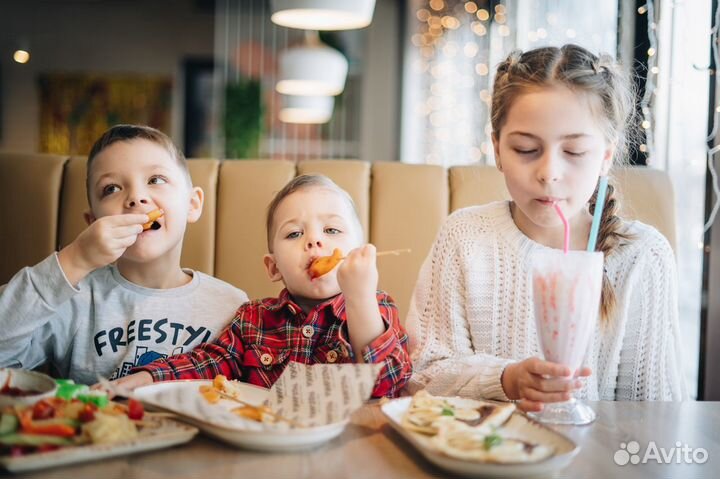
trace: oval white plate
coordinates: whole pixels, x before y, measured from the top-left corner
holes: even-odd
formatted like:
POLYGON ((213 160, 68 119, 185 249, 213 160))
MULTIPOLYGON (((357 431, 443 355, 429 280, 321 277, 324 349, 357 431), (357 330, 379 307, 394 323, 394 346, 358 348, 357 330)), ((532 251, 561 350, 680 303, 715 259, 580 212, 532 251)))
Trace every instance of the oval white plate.
POLYGON ((157 427, 149 427, 141 429, 137 438, 131 440, 110 444, 95 444, 73 447, 62 448, 51 452, 35 453, 16 457, 10 456, 0 456, 0 466, 11 472, 24 472, 85 462, 126 455, 146 452, 174 446, 188 442, 197 434, 198 430, 194 427, 165 418, 157 418, 157 427))
MULTIPOLYGON (((152 407, 177 414, 179 418, 194 425, 207 434, 230 444, 248 449, 269 452, 289 452, 314 448, 340 435, 344 429, 348 421, 341 422, 318 427, 303 428, 273 427, 242 418, 230 411, 240 405, 225 399, 216 404, 210 404, 199 392, 200 386, 212 384, 211 380, 182 380, 161 382, 139 388, 134 391, 133 397, 152 407)), ((254 405, 261 405, 269 395, 269 390, 244 383, 238 383, 240 394, 244 401, 254 405)))
POLYGON ((567 466, 579 451, 579 447, 571 440, 565 436, 531 419, 519 412, 515 412, 503 429, 512 433, 513 437, 520 438, 536 444, 540 444, 552 447, 555 451, 554 455, 547 459, 533 463, 501 464, 470 461, 453 458, 438 451, 433 447, 428 437, 408 430, 402 427, 402 419, 410 405, 412 397, 406 397, 392 400, 381 407, 382 412, 388 419, 392 427, 418 450, 427 460, 444 469, 464 476, 506 478, 521 478, 533 476, 550 474, 567 466))

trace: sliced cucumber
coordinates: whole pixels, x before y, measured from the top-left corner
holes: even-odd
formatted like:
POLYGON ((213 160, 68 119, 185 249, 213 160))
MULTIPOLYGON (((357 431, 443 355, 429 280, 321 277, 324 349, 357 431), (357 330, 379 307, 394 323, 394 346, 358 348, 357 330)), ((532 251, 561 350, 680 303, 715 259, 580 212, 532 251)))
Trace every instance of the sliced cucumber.
POLYGON ((9 434, 14 433, 18 430, 19 426, 19 421, 17 417, 13 414, 2 414, 0 417, 0 436, 9 434))
POLYGON ((70 439, 56 436, 46 435, 22 434, 7 434, 9 435, 0 436, 0 444, 8 446, 30 446, 37 447, 45 445, 70 446, 75 443, 70 439))
POLYGON ((67 425, 76 428, 80 426, 80 421, 75 419, 60 417, 62 418, 55 418, 39 420, 33 420, 32 423, 34 427, 40 427, 58 425, 67 425))

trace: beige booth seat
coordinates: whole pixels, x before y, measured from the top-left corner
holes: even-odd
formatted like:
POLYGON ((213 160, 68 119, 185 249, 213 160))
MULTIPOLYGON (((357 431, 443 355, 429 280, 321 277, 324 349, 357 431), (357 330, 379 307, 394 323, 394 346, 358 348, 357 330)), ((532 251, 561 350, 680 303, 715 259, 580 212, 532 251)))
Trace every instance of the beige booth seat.
MULTIPOLYGON (((262 258, 267 249, 265 234, 265 209, 274 193, 295 175, 305 173, 321 173, 330 177, 349 192, 355 202, 368 239, 380 249, 411 248, 411 254, 379 259, 380 286, 394 297, 404 318, 419 269, 441 224, 450 211, 467 206, 507 198, 503 177, 493 166, 444 167, 429 165, 411 165, 394 162, 367 162, 343 160, 320 160, 297 163, 275 160, 220 161, 209 159, 196 159, 189 162, 193 182, 205 190, 205 207, 201 220, 187 229, 182 265, 215 275, 246 290, 251 298, 277 294, 281 286, 266 279, 262 258)), ((0 153, 0 267, 0 284, 7 282, 21 267, 37 263, 58 247, 68 244, 86 226, 82 215, 87 208, 85 188, 85 159, 43 155, 13 155, 0 153)), ((672 185, 666 173, 645 168, 629 168, 616 174, 616 183, 623 195, 623 214, 653 225, 675 246, 675 217, 672 185)))
POLYGON ((4 284, 17 271, 27 265, 35 264, 54 250, 57 244, 58 217, 61 185, 63 181, 63 168, 66 161, 65 157, 49 155, 1 154, 0 159, 0 284, 4 284))

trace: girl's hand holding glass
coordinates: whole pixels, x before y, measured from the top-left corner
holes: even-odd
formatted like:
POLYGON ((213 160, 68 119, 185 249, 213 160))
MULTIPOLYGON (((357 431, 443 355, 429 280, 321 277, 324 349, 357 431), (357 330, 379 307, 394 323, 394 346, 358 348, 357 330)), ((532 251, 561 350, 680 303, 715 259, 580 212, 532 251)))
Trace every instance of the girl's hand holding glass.
POLYGON ((591 376, 591 368, 581 368, 575 376, 571 377, 571 370, 566 366, 534 357, 520 362, 508 365, 504 370, 501 381, 506 395, 512 400, 520 400, 518 407, 525 411, 542 411, 544 403, 561 402, 567 401, 572 397, 572 392, 582 387, 582 381, 576 378, 591 376))

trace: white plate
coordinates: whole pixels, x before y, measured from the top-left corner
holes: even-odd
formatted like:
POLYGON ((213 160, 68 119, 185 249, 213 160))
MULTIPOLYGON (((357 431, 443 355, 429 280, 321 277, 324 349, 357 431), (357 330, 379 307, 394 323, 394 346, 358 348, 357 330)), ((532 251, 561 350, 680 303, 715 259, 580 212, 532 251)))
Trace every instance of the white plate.
MULTIPOLYGON (((199 392, 200 386, 213 384, 211 380, 183 380, 162 382, 136 389, 132 396, 149 406, 177 414, 181 419, 195 425, 207 434, 233 445, 248 449, 270 452, 283 452, 303 450, 316 447, 340 435, 349 421, 344 421, 323 426, 306 428, 294 428, 281 424, 275 426, 262 424, 241 417, 231 412, 239 404, 226 400, 222 400, 216 404, 210 404, 199 392)), ((261 405, 268 396, 270 390, 243 383, 238 383, 239 392, 244 401, 254 405, 261 405)))
POLYGON ((552 447, 555 451, 554 455, 547 459, 533 463, 503 464, 477 462, 458 459, 450 457, 436 450, 427 436, 405 429, 402 425, 402 419, 410 405, 412 397, 405 397, 388 402, 381 407, 383 414, 388 418, 391 425, 396 431, 413 445, 427 460, 444 469, 465 476, 507 478, 523 477, 550 474, 567 466, 578 452, 579 448, 574 442, 565 436, 537 422, 518 412, 513 413, 509 421, 503 426, 503 430, 515 437, 534 443, 552 447))
POLYGON ((157 418, 158 427, 148 427, 140 429, 138 437, 132 440, 109 444, 98 444, 64 448, 49 452, 29 454, 17 457, 0 456, 0 466, 11 472, 22 472, 102 459, 130 454, 147 452, 189 442, 198 432, 197 428, 165 418, 157 418))

